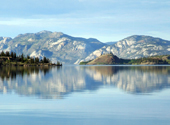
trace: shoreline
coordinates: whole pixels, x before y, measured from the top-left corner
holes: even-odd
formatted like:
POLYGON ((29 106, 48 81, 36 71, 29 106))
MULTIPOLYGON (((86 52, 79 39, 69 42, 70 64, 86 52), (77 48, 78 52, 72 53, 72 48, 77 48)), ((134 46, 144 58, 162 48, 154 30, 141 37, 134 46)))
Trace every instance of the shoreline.
POLYGON ((15 67, 19 66, 26 67, 35 66, 39 67, 48 66, 62 66, 62 64, 59 65, 55 64, 1 64, 0 67, 11 66, 15 66, 15 67))

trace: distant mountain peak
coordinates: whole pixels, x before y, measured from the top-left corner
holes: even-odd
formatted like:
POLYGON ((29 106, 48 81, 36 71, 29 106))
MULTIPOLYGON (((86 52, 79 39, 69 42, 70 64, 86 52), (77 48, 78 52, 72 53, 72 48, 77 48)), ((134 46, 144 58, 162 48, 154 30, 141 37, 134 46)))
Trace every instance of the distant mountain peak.
POLYGON ((145 35, 133 35, 131 36, 130 36, 126 38, 122 39, 125 40, 132 40, 136 41, 145 40, 149 41, 154 39, 155 40, 163 40, 163 39, 156 37, 145 35))

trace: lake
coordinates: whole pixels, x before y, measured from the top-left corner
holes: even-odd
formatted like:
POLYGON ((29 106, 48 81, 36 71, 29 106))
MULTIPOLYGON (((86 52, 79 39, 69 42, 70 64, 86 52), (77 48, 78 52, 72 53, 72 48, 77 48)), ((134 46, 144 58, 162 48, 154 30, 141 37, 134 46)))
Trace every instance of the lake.
POLYGON ((13 124, 18 125, 77 125, 131 125, 169 125, 170 121, 170 66, 78 66, 74 65, 70 66, 68 66, 44 68, 30 67, 26 68, 18 67, 5 67, 1 68, 0 75, 0 120, 2 125, 9 125, 13 124))

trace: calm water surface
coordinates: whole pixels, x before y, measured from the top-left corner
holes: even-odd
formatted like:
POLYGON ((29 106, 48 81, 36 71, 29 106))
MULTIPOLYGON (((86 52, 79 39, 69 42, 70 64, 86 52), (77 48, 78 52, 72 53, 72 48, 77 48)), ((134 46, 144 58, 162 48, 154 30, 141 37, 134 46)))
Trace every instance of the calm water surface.
POLYGON ((111 125, 152 125, 170 125, 170 67, 168 66, 62 66, 64 67, 44 68, 36 68, 32 67, 26 68, 1 68, 0 75, 0 123, 3 125, 9 125, 13 124, 18 125, 35 125, 39 124, 44 125, 111 125))

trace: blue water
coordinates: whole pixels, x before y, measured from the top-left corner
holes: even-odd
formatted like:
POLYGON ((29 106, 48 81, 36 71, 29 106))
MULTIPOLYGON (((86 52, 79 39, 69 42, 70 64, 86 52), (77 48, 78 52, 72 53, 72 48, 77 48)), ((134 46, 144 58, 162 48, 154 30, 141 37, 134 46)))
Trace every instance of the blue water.
POLYGON ((1 70, 0 75, 0 118, 1 124, 6 125, 16 124, 17 125, 35 125, 39 124, 44 125, 96 125, 114 125, 112 124, 121 125, 145 125, 149 124, 158 125, 169 125, 170 121, 170 87, 170 66, 64 66, 60 68, 56 67, 48 69, 11 69, 9 68, 1 70))

